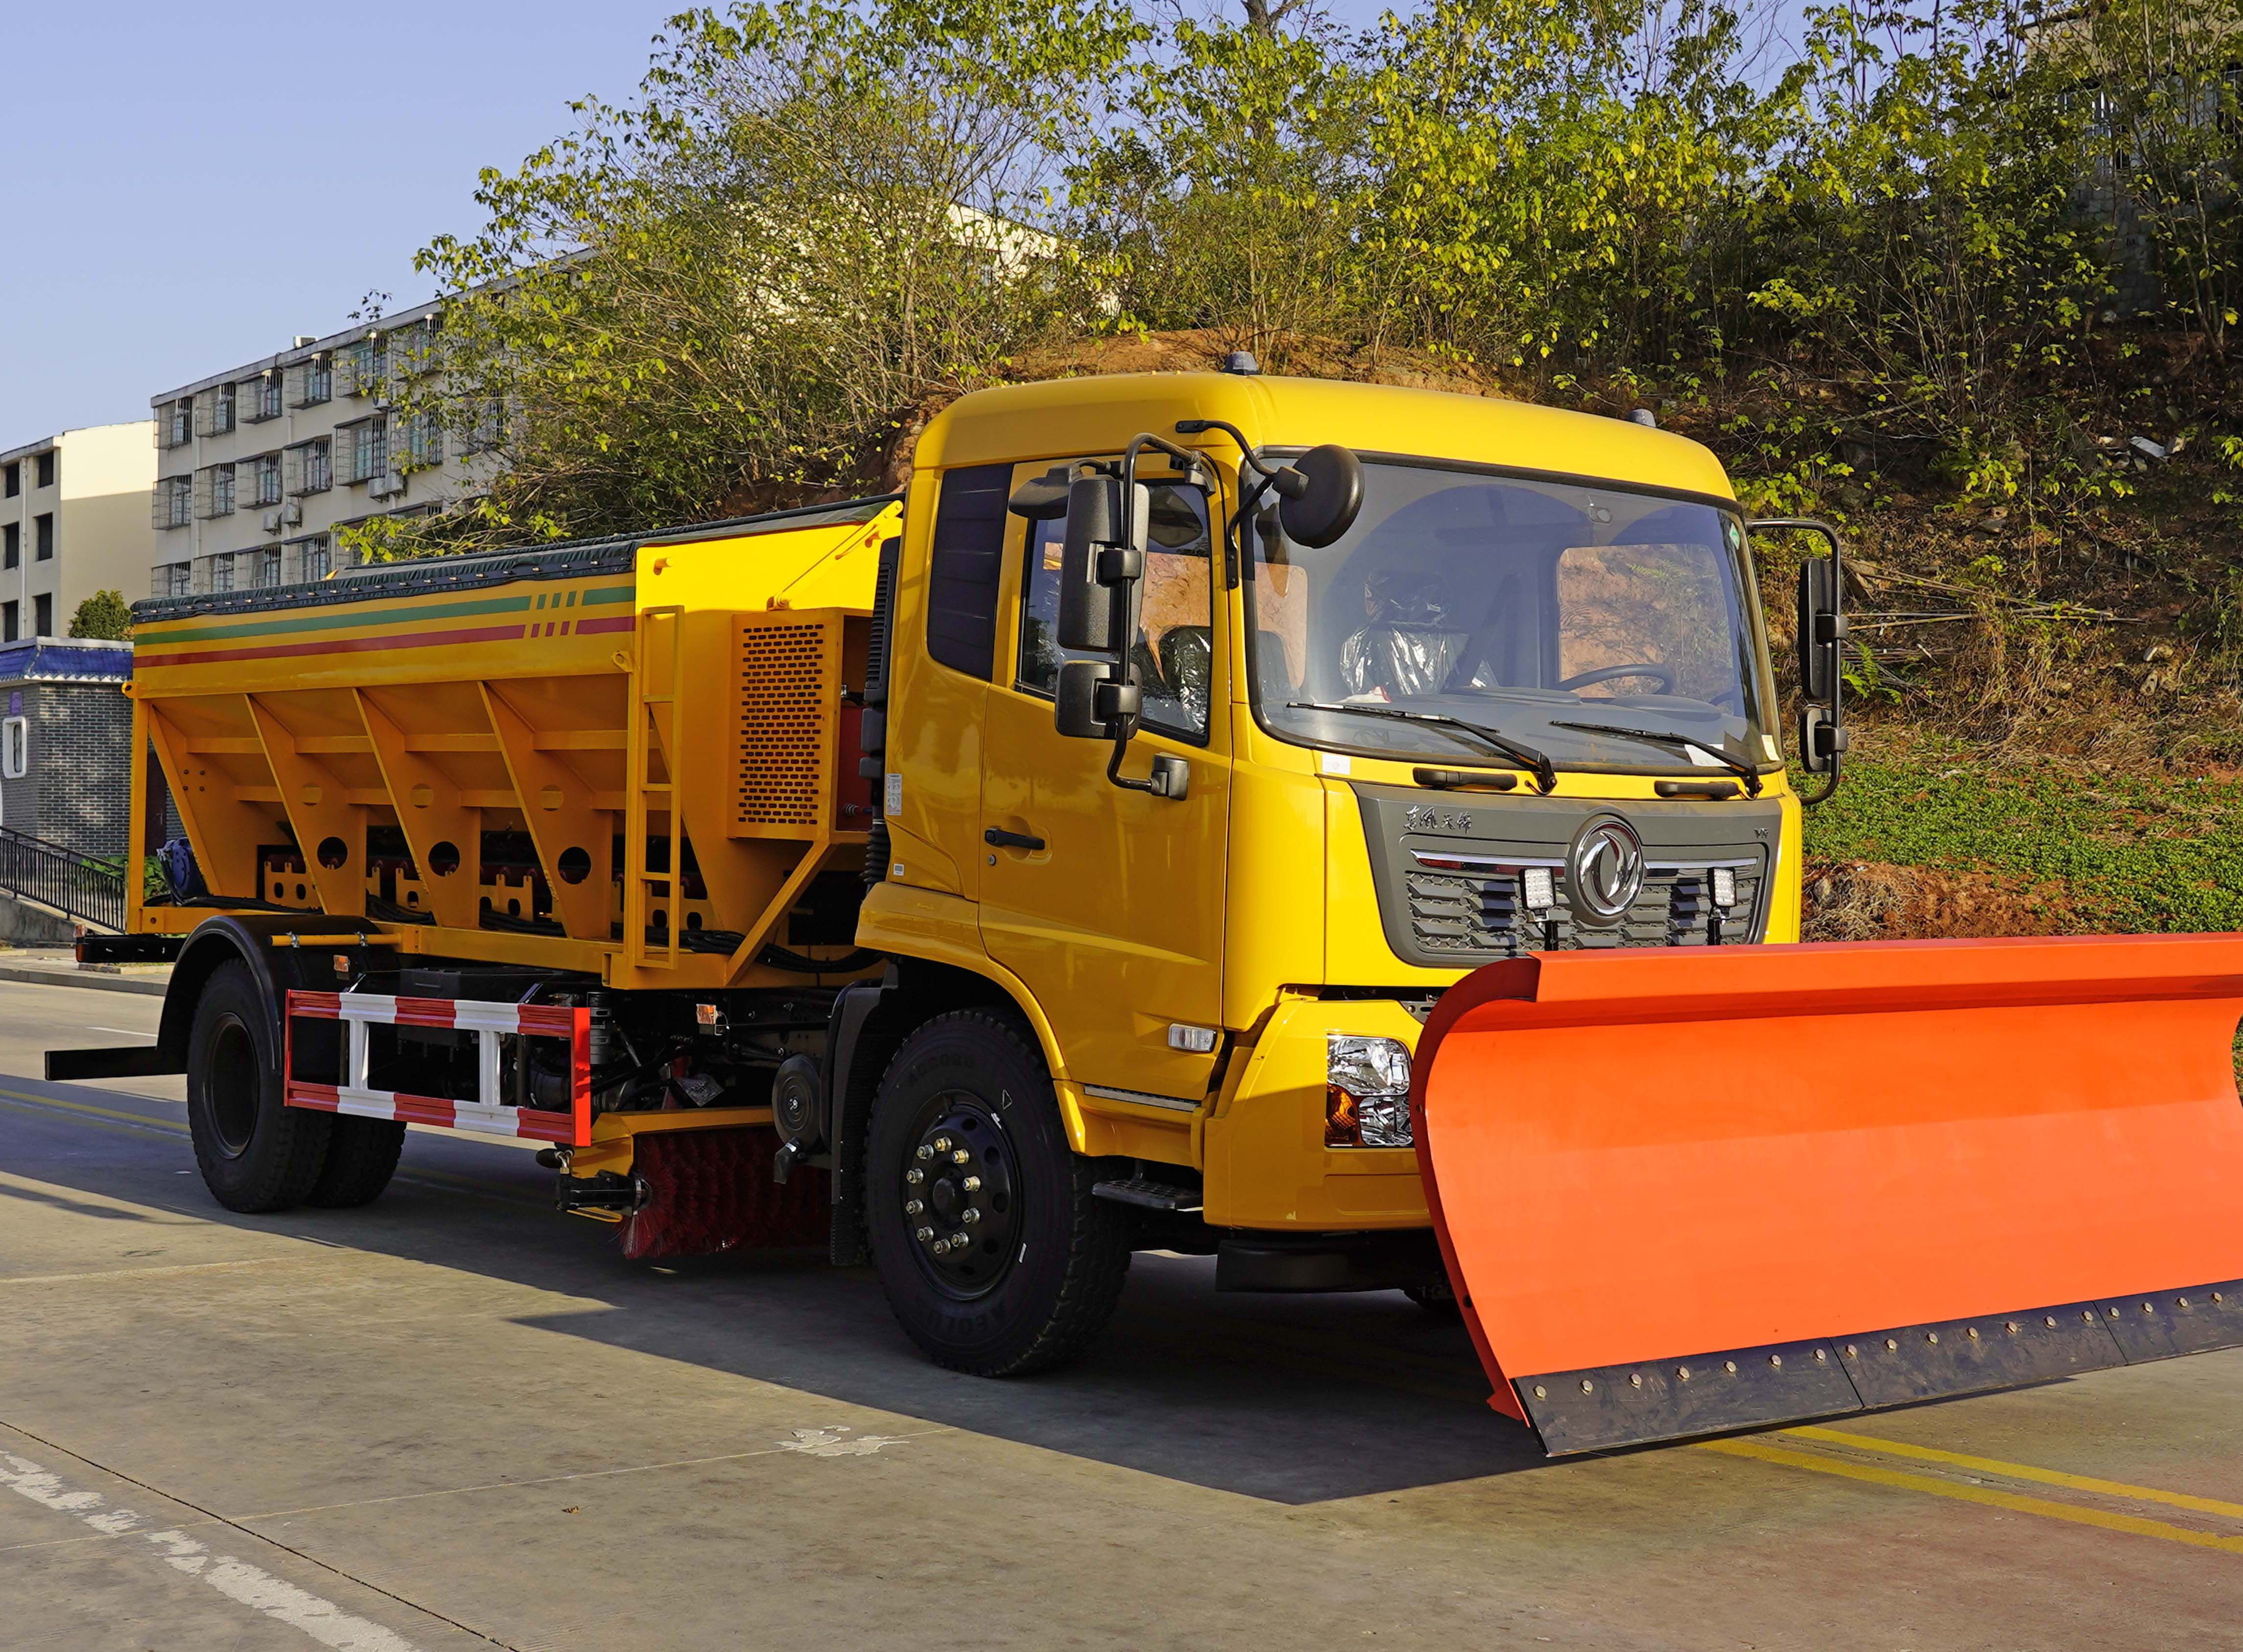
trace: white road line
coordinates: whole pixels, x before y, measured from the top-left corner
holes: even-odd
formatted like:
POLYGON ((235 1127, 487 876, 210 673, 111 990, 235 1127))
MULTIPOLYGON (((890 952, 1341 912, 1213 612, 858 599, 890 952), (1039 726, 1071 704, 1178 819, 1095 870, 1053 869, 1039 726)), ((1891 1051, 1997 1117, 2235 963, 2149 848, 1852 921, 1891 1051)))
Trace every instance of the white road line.
POLYGON ((415 1652, 414 1645, 384 1627, 347 1612, 331 1601, 304 1590, 234 1556, 212 1554, 208 1547, 178 1529, 145 1530, 153 1521, 130 1509, 111 1507, 105 1498, 93 1492, 69 1489, 58 1475, 13 1453, 0 1453, 0 1482, 36 1504, 74 1517, 104 1536, 137 1535, 173 1569, 198 1578, 235 1601, 295 1628, 338 1652, 415 1652))

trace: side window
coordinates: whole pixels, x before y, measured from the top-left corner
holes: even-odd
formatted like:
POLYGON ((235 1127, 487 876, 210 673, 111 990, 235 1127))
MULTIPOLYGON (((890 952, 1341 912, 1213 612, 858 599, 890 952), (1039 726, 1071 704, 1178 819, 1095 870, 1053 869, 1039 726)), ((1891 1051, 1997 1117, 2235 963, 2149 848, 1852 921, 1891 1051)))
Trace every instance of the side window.
POLYGON ((931 548, 927 597, 927 644, 930 656, 943 664, 983 680, 993 678, 997 608, 1012 466, 1001 464, 949 470, 941 476, 931 548))
POLYGON ((22 717, 10 717, 0 722, 0 775, 9 779, 21 779, 27 774, 29 765, 28 718, 22 717))
MULTIPOLYGON (((1142 696, 1142 721, 1154 728, 1199 742, 1208 737, 1212 695, 1213 653, 1211 545, 1206 495, 1196 488, 1156 483, 1152 486, 1151 533, 1143 587, 1140 631, 1133 657, 1142 696)), ((1071 656, 1055 640, 1058 590, 1066 524, 1063 518, 1030 523, 1024 567, 1018 688, 1046 697, 1055 696, 1060 665, 1071 656)))

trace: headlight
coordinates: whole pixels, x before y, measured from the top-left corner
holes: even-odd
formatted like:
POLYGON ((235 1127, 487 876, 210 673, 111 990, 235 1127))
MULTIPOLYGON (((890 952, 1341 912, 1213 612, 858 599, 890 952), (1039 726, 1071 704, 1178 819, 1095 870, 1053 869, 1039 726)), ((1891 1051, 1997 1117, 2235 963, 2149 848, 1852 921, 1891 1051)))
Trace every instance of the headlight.
POLYGON ((1329 1034, 1324 1144, 1330 1147, 1410 1147, 1413 1142, 1409 1111, 1410 1050, 1399 1042, 1390 1038, 1329 1034))

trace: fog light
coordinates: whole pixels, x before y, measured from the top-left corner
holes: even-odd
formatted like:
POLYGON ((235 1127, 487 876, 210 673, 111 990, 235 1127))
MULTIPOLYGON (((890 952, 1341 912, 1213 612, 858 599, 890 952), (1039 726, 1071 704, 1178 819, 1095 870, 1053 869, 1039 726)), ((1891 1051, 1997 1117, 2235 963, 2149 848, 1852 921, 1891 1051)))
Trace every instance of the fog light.
POLYGON ((1330 1034, 1328 1042, 1325 1145, 1329 1147, 1410 1147, 1413 1141, 1409 1112, 1410 1053, 1404 1044, 1390 1038, 1330 1034))
POLYGON ((1550 867, 1525 867, 1521 875, 1522 899, 1528 910, 1538 914, 1548 912, 1555 906, 1553 872, 1550 867))
POLYGON ((1737 896, 1736 876, 1734 867, 1716 866, 1710 871, 1711 902, 1715 907, 1726 910, 1736 904, 1737 896))

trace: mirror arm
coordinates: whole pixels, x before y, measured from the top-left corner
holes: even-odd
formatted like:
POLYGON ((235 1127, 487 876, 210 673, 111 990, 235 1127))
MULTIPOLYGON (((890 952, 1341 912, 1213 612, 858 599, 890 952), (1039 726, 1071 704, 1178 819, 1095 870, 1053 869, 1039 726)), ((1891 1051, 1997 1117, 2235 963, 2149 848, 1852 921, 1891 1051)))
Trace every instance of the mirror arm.
POLYGON ((1828 704, 1829 728, 1833 739, 1827 779, 1819 791, 1799 797, 1802 809, 1825 801, 1838 789, 1844 745, 1843 700, 1843 644, 1845 636, 1842 550, 1835 527, 1822 519, 1802 517, 1748 519, 1745 525, 1748 534, 1764 529, 1802 531, 1820 536, 1829 546, 1833 634, 1831 639, 1836 652, 1828 704))

